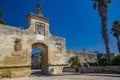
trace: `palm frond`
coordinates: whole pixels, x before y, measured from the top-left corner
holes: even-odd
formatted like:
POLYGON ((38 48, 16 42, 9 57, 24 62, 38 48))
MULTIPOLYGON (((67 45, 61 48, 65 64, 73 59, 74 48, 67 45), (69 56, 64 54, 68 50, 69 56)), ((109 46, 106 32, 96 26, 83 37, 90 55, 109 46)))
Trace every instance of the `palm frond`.
POLYGON ((112 35, 117 38, 120 36, 120 21, 119 20, 115 20, 113 23, 111 31, 112 35))
POLYGON ((97 7, 97 3, 95 1, 93 4, 93 9, 95 10, 97 7))
POLYGON ((108 3, 111 4, 112 2, 112 0, 108 0, 108 3))

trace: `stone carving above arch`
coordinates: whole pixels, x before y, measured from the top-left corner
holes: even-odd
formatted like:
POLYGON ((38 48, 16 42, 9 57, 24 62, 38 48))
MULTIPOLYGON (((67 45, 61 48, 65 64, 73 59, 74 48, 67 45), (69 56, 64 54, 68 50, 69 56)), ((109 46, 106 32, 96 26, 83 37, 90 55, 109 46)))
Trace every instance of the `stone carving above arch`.
POLYGON ((17 38, 15 38, 14 45, 14 50, 17 51, 21 51, 21 39, 17 38))
POLYGON ((38 34, 45 35, 45 24, 44 23, 36 22, 35 25, 35 34, 38 34))

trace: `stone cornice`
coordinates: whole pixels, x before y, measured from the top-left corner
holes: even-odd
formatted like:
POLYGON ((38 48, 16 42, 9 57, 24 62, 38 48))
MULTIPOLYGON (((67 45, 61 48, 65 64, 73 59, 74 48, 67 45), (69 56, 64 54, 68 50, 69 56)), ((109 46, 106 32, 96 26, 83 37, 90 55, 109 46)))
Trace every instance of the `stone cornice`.
POLYGON ((30 17, 31 18, 39 20, 47 23, 51 22, 50 21, 50 20, 46 18, 42 17, 32 13, 31 13, 27 15, 28 21, 30 17))

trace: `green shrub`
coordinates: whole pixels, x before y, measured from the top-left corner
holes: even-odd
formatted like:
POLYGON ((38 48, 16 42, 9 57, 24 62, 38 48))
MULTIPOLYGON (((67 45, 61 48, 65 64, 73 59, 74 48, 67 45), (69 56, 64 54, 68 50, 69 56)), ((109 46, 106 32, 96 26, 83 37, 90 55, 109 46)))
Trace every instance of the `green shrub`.
POLYGON ((78 57, 79 56, 74 56, 70 58, 68 62, 70 63, 72 67, 77 67, 81 66, 80 61, 78 57))
POLYGON ((120 55, 115 56, 112 60, 112 65, 119 66, 120 66, 120 55))
POLYGON ((98 63, 96 62, 92 62, 88 64, 91 66, 98 66, 98 63))
POLYGON ((77 65, 77 67, 81 67, 81 64, 80 61, 77 65))
POLYGON ((98 63, 99 66, 104 66, 108 65, 107 60, 106 58, 103 58, 99 60, 98 63))

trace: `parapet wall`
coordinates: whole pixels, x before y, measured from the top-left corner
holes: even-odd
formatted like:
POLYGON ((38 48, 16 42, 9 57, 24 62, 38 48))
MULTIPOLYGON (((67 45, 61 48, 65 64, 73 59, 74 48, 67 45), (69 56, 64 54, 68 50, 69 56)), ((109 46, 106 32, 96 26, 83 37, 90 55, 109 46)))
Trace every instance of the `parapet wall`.
POLYGON ((27 29, 25 30, 21 27, 17 27, 6 25, 0 24, 0 33, 3 34, 7 34, 11 35, 16 34, 33 34, 32 31, 33 30, 27 29))
POLYGON ((64 67, 63 72, 75 72, 88 73, 107 73, 112 74, 110 73, 114 74, 112 73, 116 74, 120 74, 120 66, 91 66, 87 67, 77 67, 79 68, 73 67, 64 67))
POLYGON ((0 33, 9 34, 10 34, 23 33, 23 30, 20 28, 15 27, 11 26, 5 25, 0 24, 0 33))

